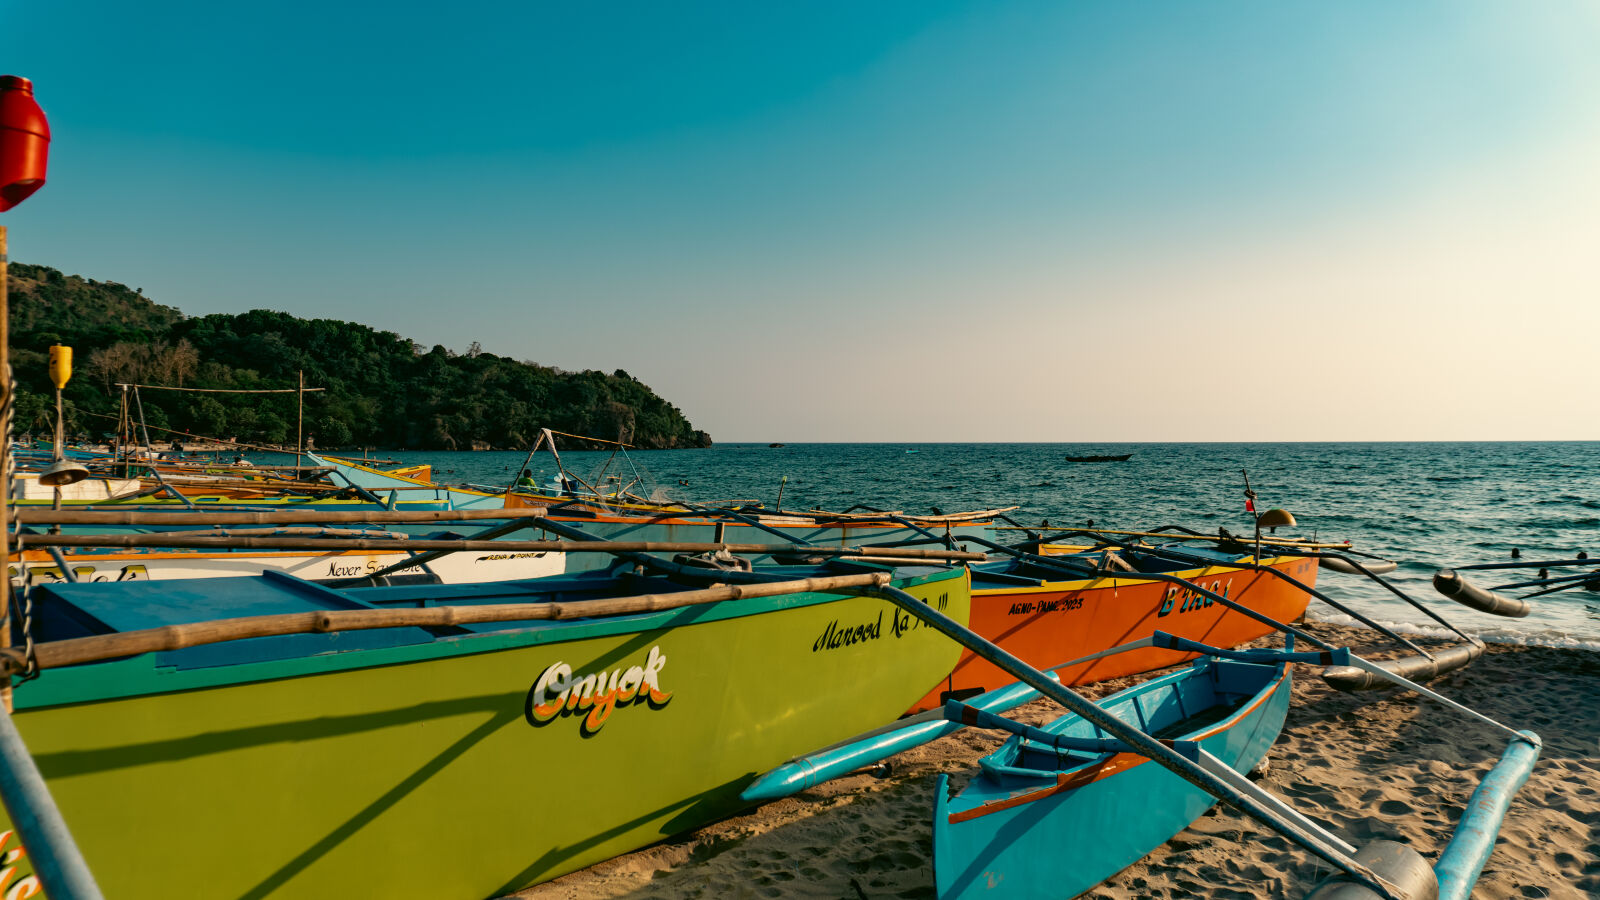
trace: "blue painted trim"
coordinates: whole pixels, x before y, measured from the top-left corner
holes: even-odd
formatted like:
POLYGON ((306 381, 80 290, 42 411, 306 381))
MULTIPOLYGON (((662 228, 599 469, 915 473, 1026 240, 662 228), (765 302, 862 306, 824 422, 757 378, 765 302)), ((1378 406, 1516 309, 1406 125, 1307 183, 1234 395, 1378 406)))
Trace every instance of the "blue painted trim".
POLYGON ((1439 885, 1438 900, 1467 900, 1493 851, 1497 835, 1511 801, 1526 781, 1539 755, 1541 741, 1534 732, 1521 731, 1522 738, 1513 740, 1500 760, 1484 778, 1473 794, 1451 840, 1442 853, 1434 869, 1439 885))
MULTIPOLYGON (((785 797, 960 730, 967 726, 957 721, 937 718, 919 721, 894 730, 838 745, 789 761, 762 776, 742 792, 741 798, 749 802, 768 802, 785 797)), ((1019 682, 970 699, 967 705, 986 712, 1005 711, 1037 698, 1040 694, 1034 689, 1019 682)))

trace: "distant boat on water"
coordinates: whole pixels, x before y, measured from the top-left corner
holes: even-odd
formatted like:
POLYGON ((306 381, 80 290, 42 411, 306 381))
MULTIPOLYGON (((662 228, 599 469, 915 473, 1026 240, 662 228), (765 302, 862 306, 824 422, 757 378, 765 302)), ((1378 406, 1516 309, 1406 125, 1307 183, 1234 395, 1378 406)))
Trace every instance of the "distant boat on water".
POLYGON ((1133 454, 1129 454, 1111 455, 1065 456, 1065 461, 1076 463, 1093 463, 1116 462, 1127 461, 1133 454))

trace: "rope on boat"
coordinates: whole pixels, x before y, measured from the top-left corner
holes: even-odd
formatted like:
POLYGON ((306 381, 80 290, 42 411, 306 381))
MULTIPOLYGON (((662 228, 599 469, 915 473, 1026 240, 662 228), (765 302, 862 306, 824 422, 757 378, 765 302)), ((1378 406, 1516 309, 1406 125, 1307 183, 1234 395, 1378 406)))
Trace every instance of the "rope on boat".
MULTIPOLYGON (((20 592, 22 625, 21 630, 24 642, 23 665, 20 672, 15 672, 17 684, 37 678, 39 673, 33 629, 33 571, 18 560, 22 583, 20 592)), ((18 390, 12 367, 8 360, 4 373, 6 392, 0 410, 0 436, 5 442, 4 488, 8 493, 15 480, 16 455, 11 451, 14 431, 14 400, 18 390)), ((21 524, 14 507, 10 523, 11 533, 7 536, 8 546, 21 552, 21 524)), ((3 622, 5 629, 10 627, 10 612, 17 596, 8 567, 6 578, 6 615, 3 622)), ((11 504, 11 497, 0 497, 0 502, 11 504)), ((8 690, 13 685, 8 678, 6 685, 8 690)), ((5 641, 9 645, 9 633, 5 641)), ((10 702, 8 693, 6 703, 10 702)))

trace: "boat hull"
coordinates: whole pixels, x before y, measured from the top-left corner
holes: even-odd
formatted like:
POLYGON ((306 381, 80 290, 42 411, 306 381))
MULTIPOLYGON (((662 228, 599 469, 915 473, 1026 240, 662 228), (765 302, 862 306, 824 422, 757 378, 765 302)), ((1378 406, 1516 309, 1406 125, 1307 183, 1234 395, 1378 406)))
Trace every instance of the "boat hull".
MULTIPOLYGON (((387 553, 368 551, 297 552, 144 550, 66 550, 62 557, 78 582, 102 582, 255 576, 267 571, 280 571, 308 580, 333 582, 364 577, 407 560, 412 554, 402 551, 387 553)), ((397 570, 390 578, 397 583, 418 578, 441 585, 538 578, 565 572, 564 554, 557 552, 494 553, 481 551, 446 554, 426 565, 397 570)), ((61 566, 45 552, 27 550, 23 561, 36 583, 65 582, 61 566)), ((20 576, 16 561, 8 567, 12 578, 20 576)))
MULTIPOLYGON (((1150 635, 1157 630, 1220 647, 1233 647, 1273 632, 1272 628, 1182 587, 1129 575, 1047 583, 1034 587, 983 587, 981 580, 974 583, 971 628, 980 635, 1041 670, 1150 635)), ((1281 622, 1294 622, 1304 615, 1310 596, 1277 576, 1217 565, 1170 572, 1281 622)), ((1085 684, 1176 665, 1194 658, 1196 654, 1146 647, 1054 671, 1066 685, 1085 684)), ((951 696, 964 697, 1005 686, 1016 680, 991 663, 967 651, 945 682, 917 702, 911 711, 933 708, 951 696)), ((1316 559, 1284 557, 1266 560, 1272 567, 1313 588, 1317 572, 1316 559)))
MULTIPOLYGON (((955 645, 878 598, 802 594, 713 604, 621 618, 554 623, 346 653, 326 652, 252 662, 179 666, 148 656, 56 670, 18 688, 16 722, 106 896, 489 898, 693 828, 741 808, 739 792, 758 773, 802 750, 890 720, 955 662, 955 645), (563 705, 549 682, 563 667, 621 685, 610 704, 580 684, 563 705)), ((904 588, 964 622, 969 611, 966 575, 948 570, 909 580, 904 588)))
MULTIPOLYGON (((1217 801, 1156 763, 1132 753, 1105 754, 1091 764, 1066 769, 1046 779, 982 774, 954 799, 948 796, 946 776, 941 776, 937 789, 934 819, 935 879, 939 898, 1073 897, 1089 890, 1140 859, 1203 815, 1217 801)), ((1282 730, 1291 694, 1288 668, 1268 666, 1278 673, 1259 692, 1220 722, 1183 735, 1237 770, 1248 771, 1262 760, 1282 730)), ((1135 688, 1157 696, 1175 679, 1195 677, 1193 668, 1135 688)), ((1102 701, 1109 708, 1121 694, 1102 701)))

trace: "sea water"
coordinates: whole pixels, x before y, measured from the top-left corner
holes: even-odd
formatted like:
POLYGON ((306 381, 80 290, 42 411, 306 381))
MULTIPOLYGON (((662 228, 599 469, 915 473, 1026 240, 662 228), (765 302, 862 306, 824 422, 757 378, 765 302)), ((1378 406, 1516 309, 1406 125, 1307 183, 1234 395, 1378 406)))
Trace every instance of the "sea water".
MULTIPOLYGON (((1527 619, 1500 618, 1458 606, 1431 589, 1432 574, 1441 567, 1510 560, 1514 548, 1527 560, 1573 558, 1581 550, 1600 560, 1600 485, 1595 477, 1600 442, 1488 443, 804 444, 721 444, 709 449, 610 453, 562 451, 566 465, 586 479, 620 477, 635 493, 703 501, 753 499, 791 509, 871 508, 921 514, 1017 506, 1008 515, 1023 523, 1139 530, 1174 524, 1213 534, 1219 527, 1248 536, 1253 521, 1245 509, 1245 472, 1257 496, 1257 510, 1284 507, 1299 521, 1278 535, 1340 542, 1399 562, 1389 581, 1466 631, 1492 641, 1600 648, 1600 595, 1578 588, 1536 599, 1527 619), (1127 462, 1070 463, 1066 456, 1133 454, 1127 462)), ((1423 633, 1439 630, 1429 619, 1382 587, 1360 576, 1321 571, 1318 588, 1385 624, 1423 633)), ((388 454, 408 464, 432 463, 436 481, 504 486, 517 475, 526 453, 498 452, 413 452, 388 454)), ((1468 574, 1484 587, 1535 578, 1533 569, 1468 574)), ((542 451, 529 464, 542 484, 556 471, 549 454, 542 451)), ((1313 600, 1311 617, 1348 622, 1313 600)))

